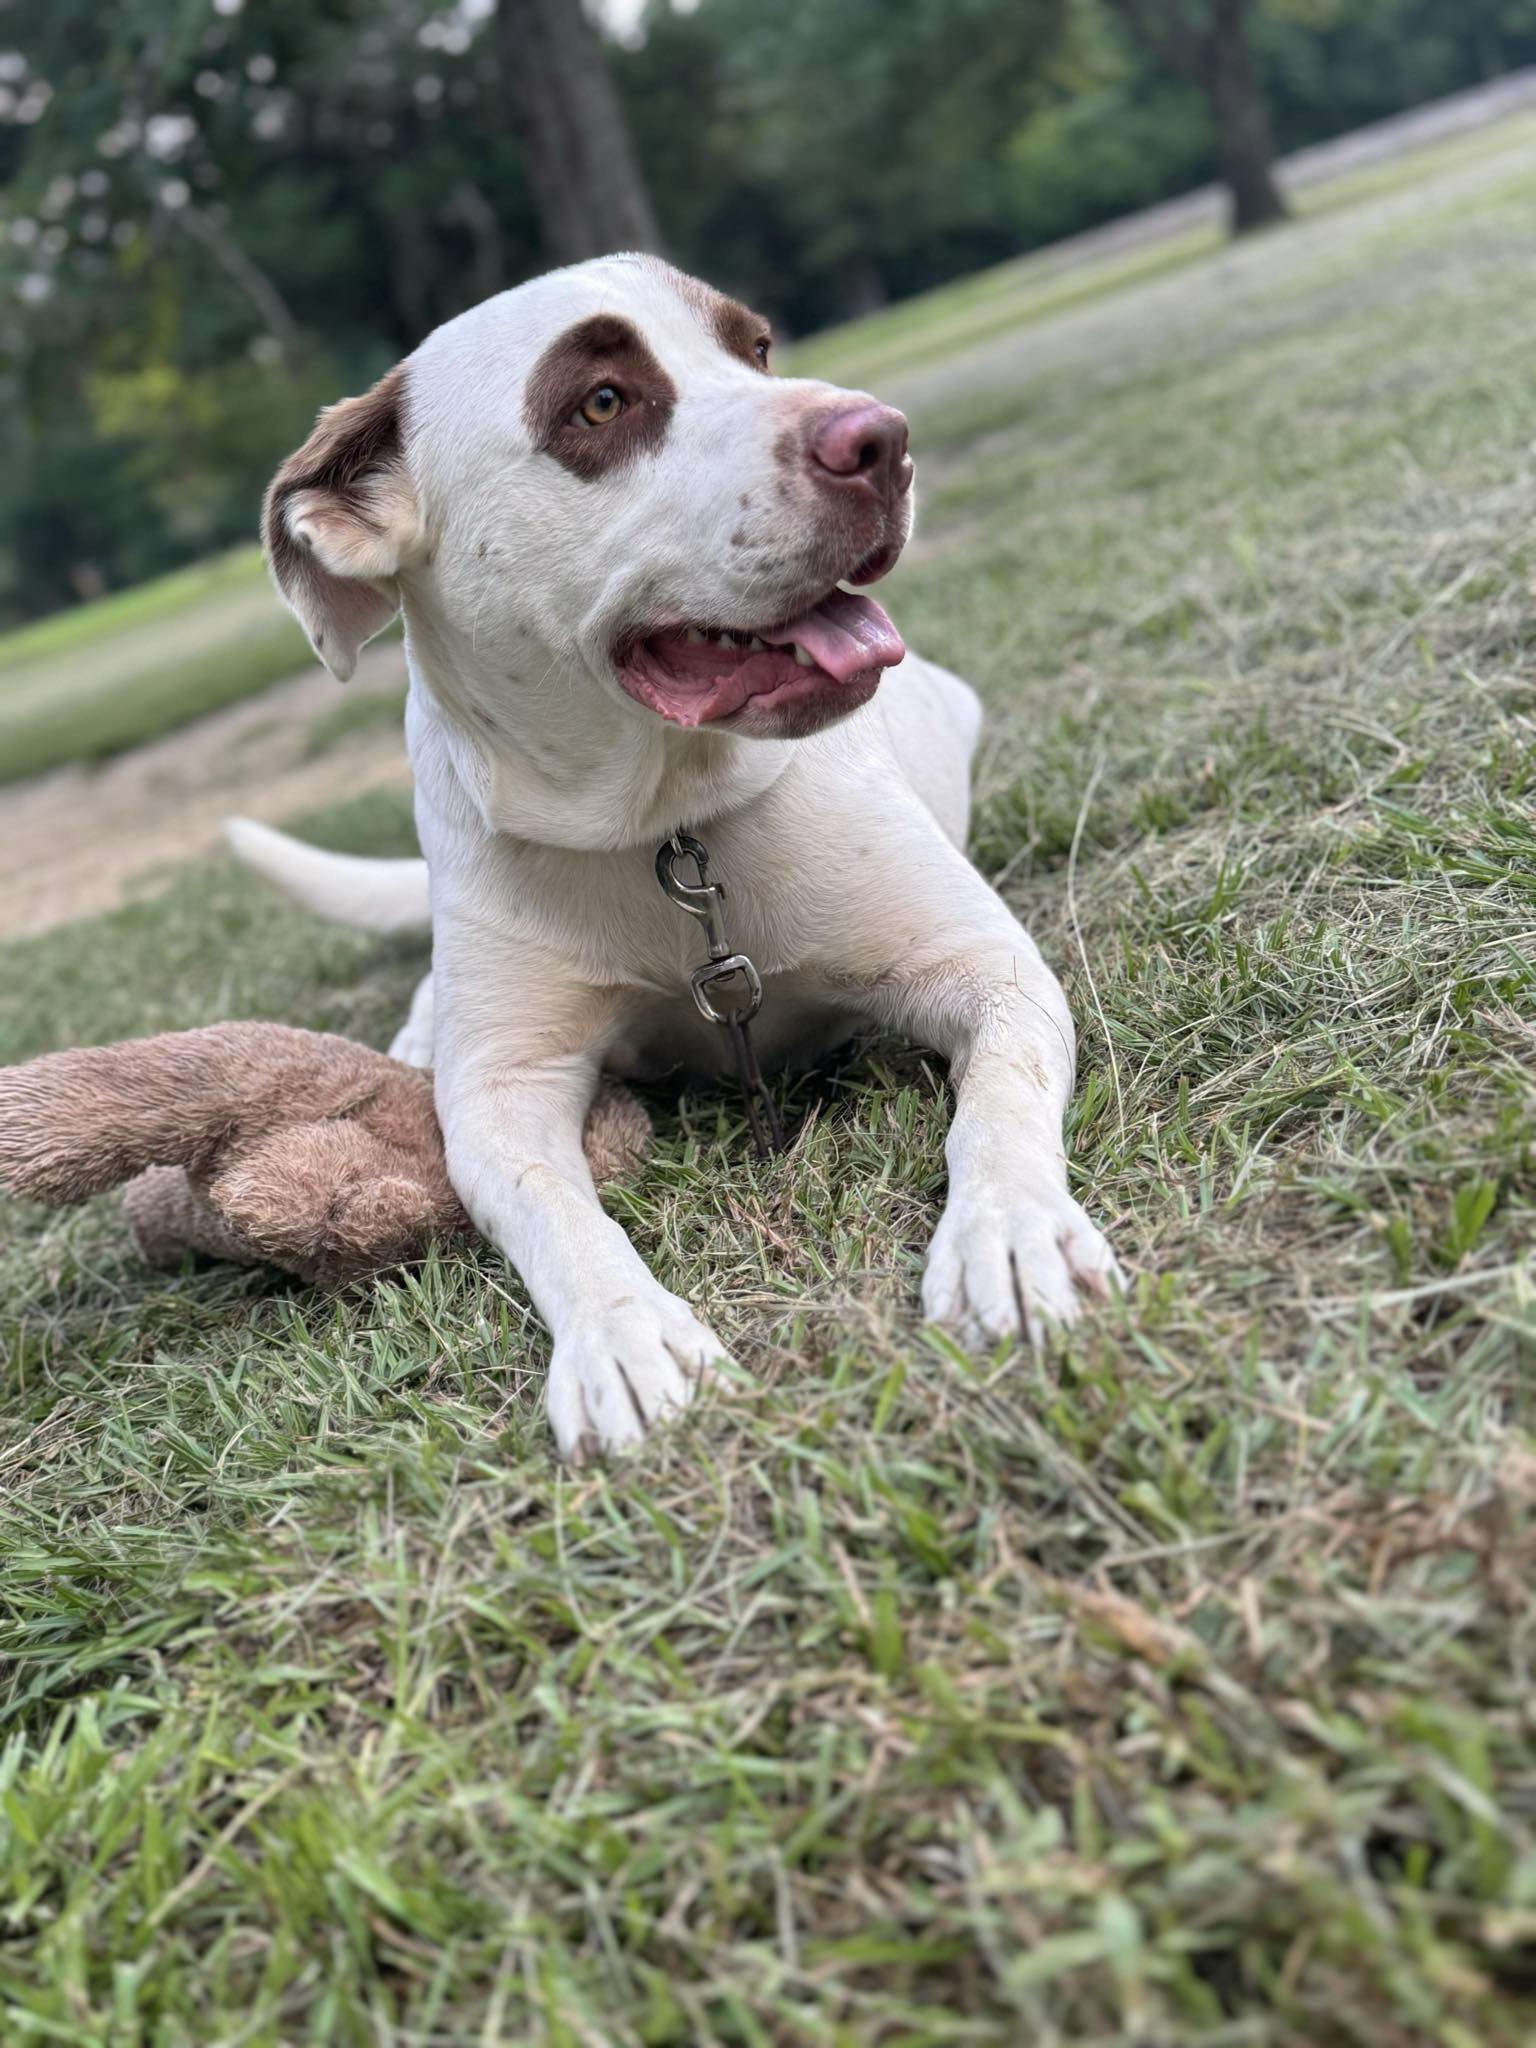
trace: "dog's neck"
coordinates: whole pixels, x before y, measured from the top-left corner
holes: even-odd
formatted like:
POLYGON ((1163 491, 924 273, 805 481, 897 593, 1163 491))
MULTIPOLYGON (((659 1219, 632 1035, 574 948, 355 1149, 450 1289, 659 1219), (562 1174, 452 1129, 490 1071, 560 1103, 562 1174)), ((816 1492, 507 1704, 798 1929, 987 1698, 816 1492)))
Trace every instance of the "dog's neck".
POLYGON ((786 771, 796 742, 747 739, 724 732, 683 731, 645 714, 615 718, 611 701, 592 676, 553 669, 541 676, 492 675, 473 652, 415 620, 408 620, 407 651, 412 687, 411 746, 436 745, 488 830, 535 843, 589 851, 655 846, 678 827, 700 826, 743 807, 765 792, 786 771))

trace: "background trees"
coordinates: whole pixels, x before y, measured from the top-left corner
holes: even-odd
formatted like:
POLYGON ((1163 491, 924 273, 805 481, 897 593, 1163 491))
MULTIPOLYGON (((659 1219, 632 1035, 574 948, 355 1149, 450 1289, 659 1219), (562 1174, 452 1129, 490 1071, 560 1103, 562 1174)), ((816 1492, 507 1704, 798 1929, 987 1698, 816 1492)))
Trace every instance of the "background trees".
POLYGON ((1233 232, 1240 234, 1283 220, 1289 210, 1273 169, 1274 142, 1268 113, 1256 75, 1248 32, 1252 0, 1108 0, 1133 41, 1154 65, 1169 68, 1193 81, 1208 101, 1220 174, 1230 193, 1233 232))
POLYGON ((618 248, 660 250, 661 241, 647 187, 634 156, 626 120, 613 85, 599 33, 577 0, 497 0, 498 84, 513 117, 527 180, 537 208, 543 254, 550 263, 573 262, 618 248))
POLYGON ((1536 0, 1008 0, 704 0, 689 14, 652 0, 637 36, 605 46, 569 0, 16 0, 0 13, 0 294, 0 619, 27 616, 250 535, 262 479, 322 400, 363 384, 458 308, 543 266, 613 245, 658 247, 766 307, 789 333, 842 318, 1226 172, 1243 226, 1274 210, 1263 176, 1265 109, 1276 147, 1286 150, 1536 58, 1536 0), (1195 46, 1235 22, 1248 78, 1222 100, 1195 46))

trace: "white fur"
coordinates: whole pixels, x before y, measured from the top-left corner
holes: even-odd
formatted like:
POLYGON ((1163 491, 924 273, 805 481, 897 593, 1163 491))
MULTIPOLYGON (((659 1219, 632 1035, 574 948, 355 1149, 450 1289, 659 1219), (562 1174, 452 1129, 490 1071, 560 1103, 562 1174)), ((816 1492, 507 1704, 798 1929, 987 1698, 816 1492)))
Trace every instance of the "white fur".
MULTIPOLYGON (((597 1200, 581 1149, 582 1122, 601 1070, 637 1074, 678 1064, 722 1073, 725 1036, 696 1017, 686 982, 702 954, 699 927, 663 898, 652 873, 656 845, 678 825, 700 832, 729 894, 730 939, 761 968, 767 993, 756 1032, 765 1062, 812 1054, 870 1022, 934 1047, 949 1059, 958 1099, 947 1149, 950 1190, 924 1280, 924 1310, 977 1345, 1038 1334, 1044 1318, 1072 1319, 1083 1287, 1102 1292, 1115 1270, 1108 1248, 1068 1191, 1059 1131, 1073 1076, 1073 1026, 1060 988, 1025 931, 962 854, 979 705, 965 683, 912 653, 844 723, 797 741, 674 728, 621 692, 609 656, 615 633, 637 615, 771 622, 807 602, 817 557, 817 507, 802 479, 781 493, 780 435, 826 387, 762 376, 725 352, 672 272, 646 258, 611 258, 549 275, 478 307, 433 334, 406 366, 406 467, 429 558, 399 571, 412 682, 406 723, 431 894, 435 970, 397 1044, 407 1058, 434 1065, 453 1182, 478 1226, 512 1259, 554 1337, 548 1412, 562 1453, 623 1445, 687 1400, 722 1346, 656 1279, 597 1200), (617 312, 637 326, 680 394, 666 443, 618 476, 583 482, 532 446, 522 411, 525 382, 546 345, 578 319, 617 312)), ((301 872, 246 828, 242 851, 333 916, 351 900, 377 925, 378 901, 349 865, 301 872)), ((397 863, 388 874, 408 924, 420 910, 416 873, 397 863)))
POLYGON ((418 859, 380 860, 343 855, 317 849, 252 819, 233 817, 225 820, 225 838, 237 857, 325 918, 353 927, 383 933, 429 932, 431 919, 426 863, 418 859))

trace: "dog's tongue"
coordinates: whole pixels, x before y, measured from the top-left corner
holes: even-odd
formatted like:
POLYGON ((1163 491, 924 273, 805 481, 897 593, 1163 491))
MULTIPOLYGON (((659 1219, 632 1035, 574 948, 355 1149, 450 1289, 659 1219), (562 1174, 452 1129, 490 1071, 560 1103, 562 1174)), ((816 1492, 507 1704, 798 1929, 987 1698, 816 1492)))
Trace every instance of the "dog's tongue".
POLYGON ((800 616, 760 636, 773 646, 800 645, 819 667, 840 683, 870 669, 895 667, 905 658, 903 639, 882 607, 871 598, 834 589, 825 599, 800 616))

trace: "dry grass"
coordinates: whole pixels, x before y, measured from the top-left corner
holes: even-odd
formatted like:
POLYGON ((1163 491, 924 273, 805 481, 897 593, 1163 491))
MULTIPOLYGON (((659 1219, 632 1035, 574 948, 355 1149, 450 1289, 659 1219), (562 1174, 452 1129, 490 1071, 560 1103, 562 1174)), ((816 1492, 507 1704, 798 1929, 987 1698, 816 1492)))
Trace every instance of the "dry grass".
MULTIPOLYGON (((1069 976, 1084 1038, 1076 1171, 1137 1275, 1132 1298, 1044 1356, 967 1359, 914 1322, 915 1273, 942 1189, 942 1083, 918 1055, 881 1048, 792 1098, 812 1119, 792 1160, 761 1172, 733 1145, 728 1102, 664 1107, 657 1159, 614 1203, 666 1281, 697 1299, 751 1369, 698 1417, 614 1471, 557 1472, 537 1405, 545 1351, 518 1289, 492 1256, 449 1260, 340 1303, 223 1272, 146 1277, 107 1205, 62 1220, 20 1214, 3 1259, 6 1443, 1 1984, 7 2038, 109 2043, 1018 2044, 1518 2048, 1536 2019, 1536 1532, 1533 1008, 1536 950, 1531 175, 1469 214, 1434 203, 1303 227, 1252 257, 1092 309, 1075 350, 947 396, 917 427, 945 455, 899 608, 915 639, 983 681, 996 713, 975 846, 1069 976)), ((219 868, 108 921, 4 949, 3 1053, 228 1014, 272 1014, 384 1037, 417 968, 409 949, 312 930, 219 868)), ((388 849, 408 828, 379 800, 326 821, 338 841, 388 849)))

